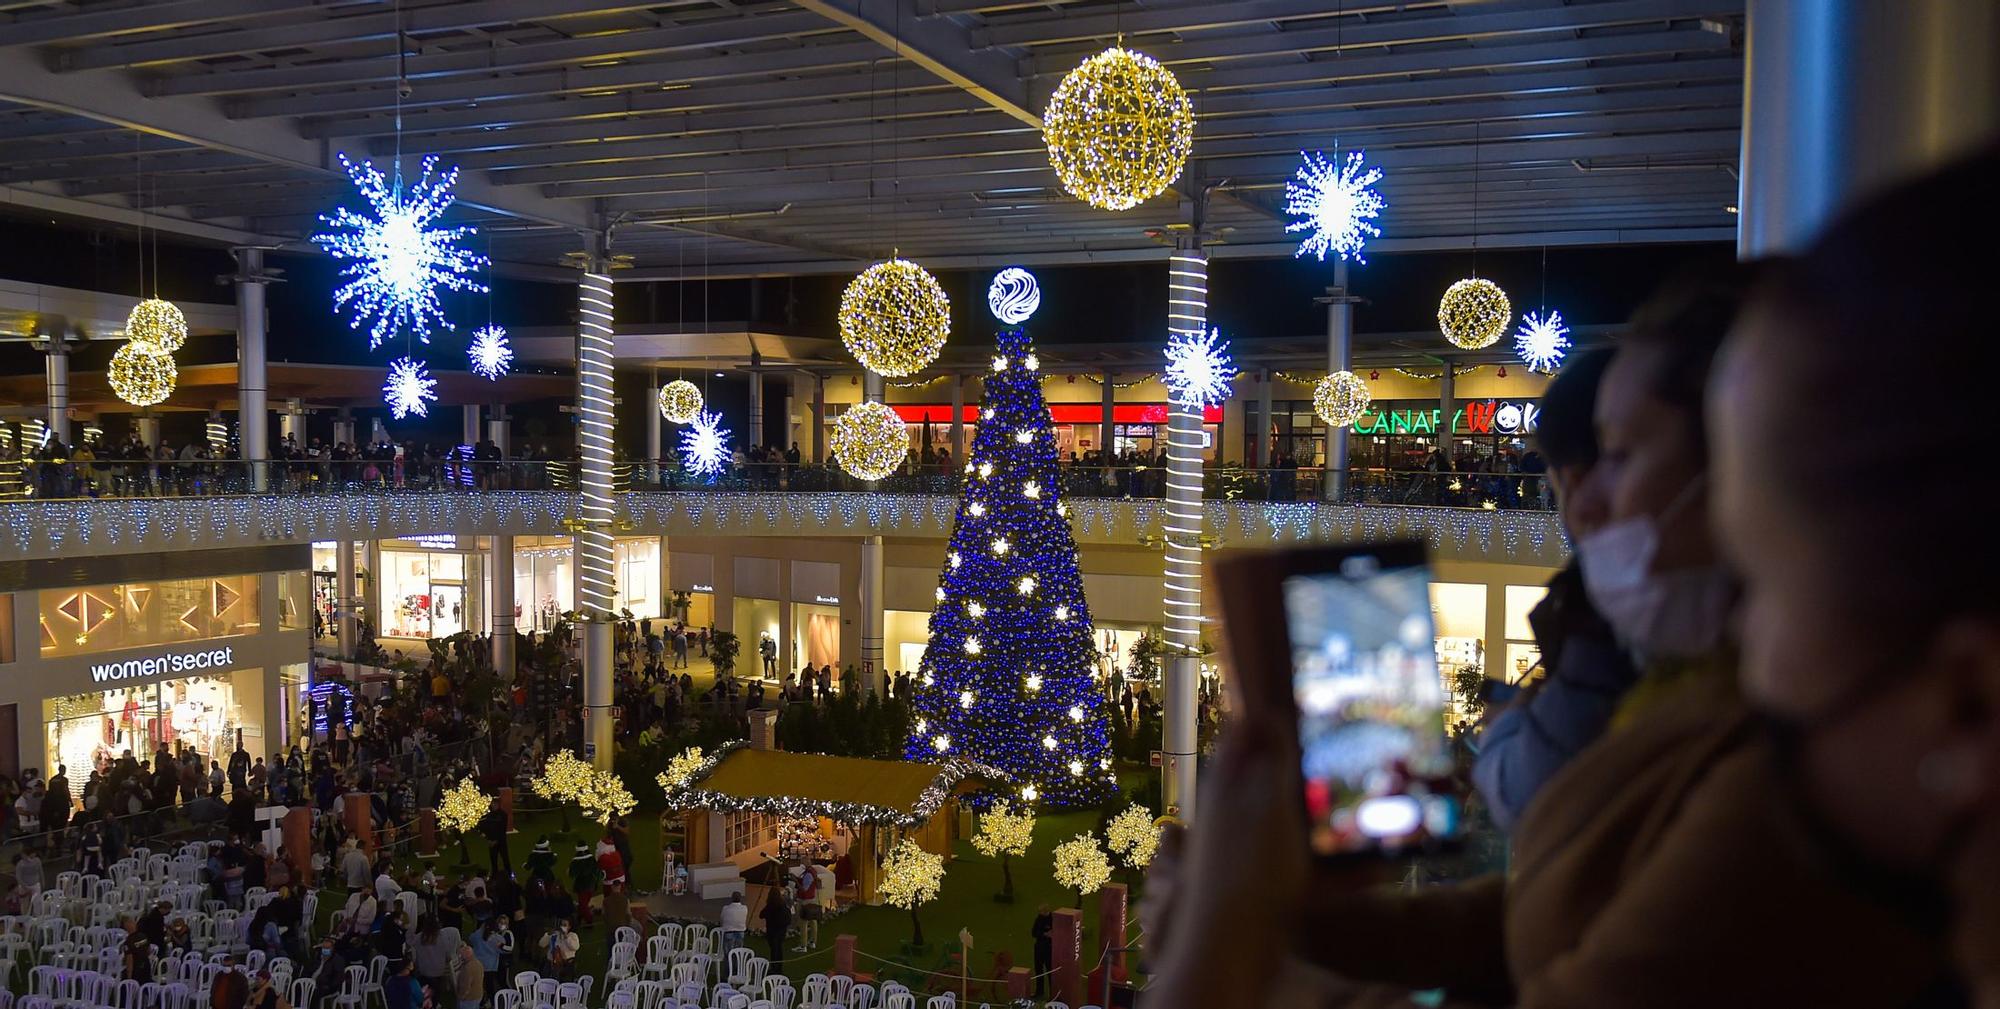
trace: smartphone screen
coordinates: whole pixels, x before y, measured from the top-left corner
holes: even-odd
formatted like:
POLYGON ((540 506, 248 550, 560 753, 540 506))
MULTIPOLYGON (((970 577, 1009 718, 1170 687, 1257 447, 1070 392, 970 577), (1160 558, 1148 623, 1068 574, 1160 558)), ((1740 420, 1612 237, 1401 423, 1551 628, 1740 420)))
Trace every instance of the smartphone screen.
POLYGON ((1452 767, 1445 727, 1445 699, 1436 662, 1427 567, 1420 564, 1390 566, 1371 554, 1352 554, 1341 559, 1338 570, 1291 575, 1283 581, 1310 846, 1319 855, 1396 852, 1453 839, 1459 828, 1459 805, 1447 789, 1452 767))

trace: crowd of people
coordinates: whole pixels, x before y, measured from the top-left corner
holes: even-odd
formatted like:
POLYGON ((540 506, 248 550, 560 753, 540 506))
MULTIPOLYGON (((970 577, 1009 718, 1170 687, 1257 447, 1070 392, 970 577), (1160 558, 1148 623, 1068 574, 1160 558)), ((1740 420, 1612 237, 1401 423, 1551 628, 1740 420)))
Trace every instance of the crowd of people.
POLYGON ((1548 392, 1540 437, 1575 553, 1533 621, 1548 672, 1540 685, 1492 717, 1473 777, 1513 844, 1510 873, 1411 892, 1366 885, 1380 874, 1307 858, 1289 727, 1253 710, 1225 732, 1192 829, 1172 836, 1154 864, 1145 912, 1155 965, 1149 1005, 1404 1005, 1412 989, 1443 989, 1443 1005, 2000 1007, 2000 609, 1985 495, 1969 492, 1959 460, 1977 452, 1984 429, 1977 369, 1953 369, 1924 395, 1852 424, 1888 333, 1918 332, 1940 360, 1976 359, 1990 339, 1985 256, 1965 254, 2000 220, 2000 205, 1984 196, 2000 156, 1994 152, 1885 193, 1841 219, 1796 258, 1716 268, 1674 280, 1637 315, 1609 358, 1577 360, 1548 392))

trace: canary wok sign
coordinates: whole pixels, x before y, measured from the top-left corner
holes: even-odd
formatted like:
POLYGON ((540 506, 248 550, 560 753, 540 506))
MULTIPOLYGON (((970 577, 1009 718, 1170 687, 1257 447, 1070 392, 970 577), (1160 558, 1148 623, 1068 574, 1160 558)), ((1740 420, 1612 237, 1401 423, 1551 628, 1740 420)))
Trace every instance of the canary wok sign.
MULTIPOLYGON (((1532 401, 1484 400, 1467 402, 1454 411, 1450 430, 1455 434, 1512 436, 1533 434, 1539 424, 1539 406, 1532 401)), ((1357 435, 1436 435, 1442 420, 1442 410, 1436 407, 1417 407, 1399 408, 1387 405, 1362 414, 1350 429, 1357 435)))

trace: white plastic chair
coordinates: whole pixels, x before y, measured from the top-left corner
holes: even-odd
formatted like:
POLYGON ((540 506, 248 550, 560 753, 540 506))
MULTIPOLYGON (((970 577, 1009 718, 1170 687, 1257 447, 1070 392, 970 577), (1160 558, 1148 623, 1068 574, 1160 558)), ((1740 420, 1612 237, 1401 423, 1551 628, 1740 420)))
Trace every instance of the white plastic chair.
POLYGON ((855 984, 849 994, 846 1003, 848 1009, 872 1009, 875 1002, 876 992, 873 987, 865 984, 855 984))
POLYGON ((789 978, 783 975, 772 975, 767 978, 764 989, 767 999, 773 1003, 774 1009, 791 1009, 797 994, 789 978))
POLYGON ((754 951, 747 947, 738 947, 730 951, 727 958, 727 982, 733 986, 742 986, 751 983, 750 962, 756 955, 754 951))
POLYGON ((669 949, 675 952, 679 949, 683 933, 683 926, 678 923, 669 921, 659 923, 656 928, 656 935, 669 940, 669 949))
POLYGON ((926 1003, 926 1009, 956 1009, 956 998, 951 992, 930 997, 926 1003))
POLYGON ((828 982, 830 989, 830 1003, 848 1007, 850 993, 854 984, 854 980, 851 976, 835 974, 828 977, 828 982))
POLYGON ((508 988, 498 990, 493 993, 493 1009, 519 1009, 522 999, 521 993, 516 989, 508 988))
POLYGON ((606 981, 613 981, 631 976, 635 973, 635 961, 638 949, 634 942, 620 941, 613 944, 605 970, 606 981))
POLYGON ((800 1009, 817 1009, 830 1003, 830 987, 827 976, 822 973, 812 973, 805 978, 800 988, 800 1009))
POLYGON ((289 1004, 296 1009, 312 1009, 316 983, 315 979, 311 977, 292 978, 287 985, 289 1004))
POLYGON ((884 994, 883 1009, 917 1009, 914 995, 905 989, 891 993, 886 991, 884 994))

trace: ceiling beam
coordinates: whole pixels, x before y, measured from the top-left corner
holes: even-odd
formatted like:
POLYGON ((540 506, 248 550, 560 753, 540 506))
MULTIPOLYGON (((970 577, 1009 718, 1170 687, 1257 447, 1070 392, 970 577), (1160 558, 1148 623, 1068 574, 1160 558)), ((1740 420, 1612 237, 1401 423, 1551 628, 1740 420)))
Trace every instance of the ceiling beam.
POLYGON ((801 6, 869 38, 901 58, 910 59, 925 70, 1022 122, 1040 128, 1042 116, 1034 109, 1015 60, 996 52, 973 52, 969 31, 947 18, 918 18, 914 0, 890 0, 891 10, 885 13, 879 4, 867 4, 860 0, 795 0, 801 6))
POLYGON ((300 11, 302 5, 296 0, 139 0, 126 6, 104 10, 105 5, 93 6, 78 12, 45 16, 19 16, 0 25, 0 47, 44 44, 61 41, 75 41, 165 30, 300 11))
MULTIPOLYGON (((245 123, 229 120, 209 99, 148 99, 140 93, 128 75, 114 70, 59 74, 27 59, 0 59, 0 98, 45 109, 93 119, 270 164, 294 167, 320 174, 337 174, 337 167, 323 143, 302 137, 282 123, 245 123)), ((553 200, 531 190, 496 187, 481 175, 462 175, 457 196, 462 203, 508 216, 591 231, 595 224, 588 206, 553 200)))

